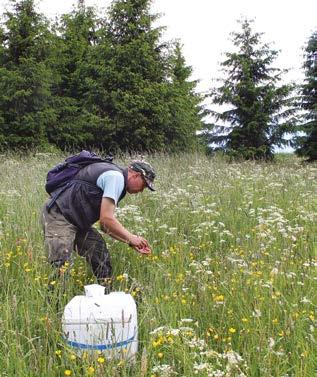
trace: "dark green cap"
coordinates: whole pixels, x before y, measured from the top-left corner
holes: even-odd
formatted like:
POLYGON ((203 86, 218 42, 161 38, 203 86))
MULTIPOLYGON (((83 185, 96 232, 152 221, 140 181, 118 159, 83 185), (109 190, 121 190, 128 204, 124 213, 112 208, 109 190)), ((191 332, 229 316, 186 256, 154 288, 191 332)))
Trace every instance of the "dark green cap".
POLYGON ((155 172, 152 166, 148 163, 144 161, 139 160, 135 160, 134 162, 133 160, 129 167, 130 168, 135 171, 141 173, 145 181, 147 186, 151 191, 155 191, 153 184, 155 176, 156 176, 155 172))

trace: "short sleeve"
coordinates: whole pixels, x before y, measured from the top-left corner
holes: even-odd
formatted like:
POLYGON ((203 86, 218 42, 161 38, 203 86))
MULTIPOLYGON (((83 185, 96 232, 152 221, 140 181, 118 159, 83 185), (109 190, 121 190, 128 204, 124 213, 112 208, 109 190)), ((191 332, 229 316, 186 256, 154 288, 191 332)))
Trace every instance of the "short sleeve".
POLYGON ((105 197, 113 199, 115 203, 116 206, 124 188, 124 179, 123 174, 117 171, 108 171, 106 172, 105 172, 99 176, 96 183, 98 187, 102 189, 103 193, 103 197, 105 197))

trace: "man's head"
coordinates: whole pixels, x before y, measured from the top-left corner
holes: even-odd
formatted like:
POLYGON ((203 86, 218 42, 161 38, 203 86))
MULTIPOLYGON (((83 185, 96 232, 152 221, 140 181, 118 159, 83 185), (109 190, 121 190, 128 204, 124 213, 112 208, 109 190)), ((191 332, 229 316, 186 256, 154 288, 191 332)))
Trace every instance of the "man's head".
POLYGON ((155 176, 155 172, 152 166, 148 163, 140 160, 136 160, 131 162, 128 169, 128 174, 127 191, 130 193, 135 193, 142 192, 146 186, 148 188, 152 191, 155 191, 153 184, 155 176))

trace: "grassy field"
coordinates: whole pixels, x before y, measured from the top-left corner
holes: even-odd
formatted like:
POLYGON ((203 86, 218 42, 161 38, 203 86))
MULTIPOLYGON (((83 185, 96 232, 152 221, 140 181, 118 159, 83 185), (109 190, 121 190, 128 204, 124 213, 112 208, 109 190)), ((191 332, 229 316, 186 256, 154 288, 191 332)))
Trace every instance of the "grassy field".
POLYGON ((125 199, 116 215, 128 229, 147 238, 152 245, 153 253, 150 257, 141 256, 125 245, 107 238, 115 274, 115 289, 128 291, 138 300, 139 332, 139 356, 134 367, 122 361, 107 361, 103 354, 85 355, 80 359, 62 342, 61 319, 63 307, 75 294, 82 294, 84 285, 95 281, 84 260, 77 257, 69 275, 66 289, 61 297, 62 307, 58 308, 48 300, 47 285, 54 285, 58 293, 60 283, 50 280, 51 271, 47 262, 39 220, 39 211, 47 196, 44 187, 47 169, 63 159, 62 155, 38 154, 27 158, 0 156, 1 187, 0 192, 0 376, 35 376, 39 377, 62 376, 207 376, 312 377, 317 375, 316 291, 317 283, 317 165, 303 165, 292 156, 281 159, 276 164, 236 163, 229 164, 219 158, 209 159, 201 155, 165 156, 151 156, 147 159, 155 166, 158 174, 155 193, 148 192, 125 199))

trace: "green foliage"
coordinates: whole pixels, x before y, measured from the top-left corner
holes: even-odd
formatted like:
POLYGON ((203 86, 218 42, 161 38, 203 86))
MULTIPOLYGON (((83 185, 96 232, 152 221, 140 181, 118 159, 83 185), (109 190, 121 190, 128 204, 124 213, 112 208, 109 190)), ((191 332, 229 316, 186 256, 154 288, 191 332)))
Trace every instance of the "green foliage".
POLYGON ((301 106, 305 113, 303 117, 303 122, 299 129, 304 132, 304 136, 298 136, 295 141, 295 145, 298 147, 296 151, 298 155, 307 157, 309 162, 317 160, 317 30, 311 36, 306 46, 305 53, 306 59, 304 64, 305 74, 305 81, 301 88, 302 99, 301 106))
POLYGON ((210 124, 205 135, 210 143, 217 143, 230 154, 248 159, 264 159, 269 160, 273 158, 274 146, 283 146, 290 142, 283 138, 285 134, 293 131, 296 120, 294 116, 295 112, 293 101, 290 96, 295 86, 286 84, 278 86, 283 71, 270 66, 277 56, 277 51, 270 49, 270 45, 261 43, 262 34, 253 32, 251 28, 251 21, 247 20, 241 20, 242 31, 232 33, 232 40, 237 52, 226 52, 226 60, 221 63, 226 79, 218 79, 223 85, 212 89, 210 96, 214 104, 220 106, 221 110, 217 111, 209 111, 218 123, 210 124))
POLYGON ((187 66, 184 58, 180 44, 176 43, 173 53, 170 59, 170 69, 171 83, 169 84, 172 95, 169 101, 170 126, 168 132, 168 139, 173 140, 173 146, 177 150, 185 149, 181 146, 190 147, 195 147, 197 144, 196 132, 201 130, 203 125, 202 120, 203 112, 201 104, 202 96, 196 93, 195 90, 197 82, 189 80, 192 73, 191 67, 187 66))
POLYGON ((95 148, 111 150, 148 151, 170 149, 174 151, 196 148, 196 131, 202 128, 199 103, 201 98, 193 92, 197 83, 190 81, 191 68, 186 66, 180 46, 160 43, 161 29, 152 26, 157 16, 150 14, 150 0, 114 1, 108 13, 98 16, 94 8, 86 7, 83 0, 78 3, 69 14, 65 14, 51 26, 46 19, 35 11, 33 0, 12 0, 12 11, 6 13, 4 22, 0 28, 0 145, 10 148, 42 146, 46 150, 47 142, 59 148, 95 148))
POLYGON ((121 149, 144 150, 159 150, 163 149, 178 150, 184 150, 193 146, 196 141, 196 130, 201 128, 198 104, 198 97, 193 94, 192 89, 196 85, 187 81, 191 72, 190 68, 185 66, 185 60, 181 57, 180 46, 176 47, 175 53, 168 50, 167 45, 160 43, 161 28, 152 28, 152 22, 157 18, 149 12, 150 0, 128 1, 118 1, 114 2, 109 14, 108 35, 113 47, 111 62, 112 66, 111 89, 111 117, 117 131, 114 138, 121 149), (187 74, 178 81, 174 80, 175 75, 176 63, 179 69, 183 69, 187 74))
POLYGON ((45 64, 48 56, 50 35, 47 22, 44 17, 34 10, 34 0, 26 0, 20 1, 12 0, 13 11, 5 12, 5 20, 1 30, 0 67, 0 139, 2 146, 14 148, 35 146, 46 142, 45 131, 55 119, 55 113, 51 105, 51 94, 50 90, 51 80, 51 73, 45 64))
POLYGON ((92 109, 86 108, 85 103, 85 99, 90 90, 89 83, 89 72, 87 68, 93 64, 92 58, 98 37, 98 21, 95 12, 92 8, 86 8, 80 4, 69 14, 64 14, 61 18, 60 22, 55 25, 55 29, 54 42, 52 48, 52 56, 50 64, 54 73, 54 85, 52 89, 54 104, 57 114, 57 119, 56 123, 47 129, 47 133, 49 142, 63 148, 72 146, 83 147, 94 142, 96 132, 93 128, 98 128, 99 119, 92 109))

